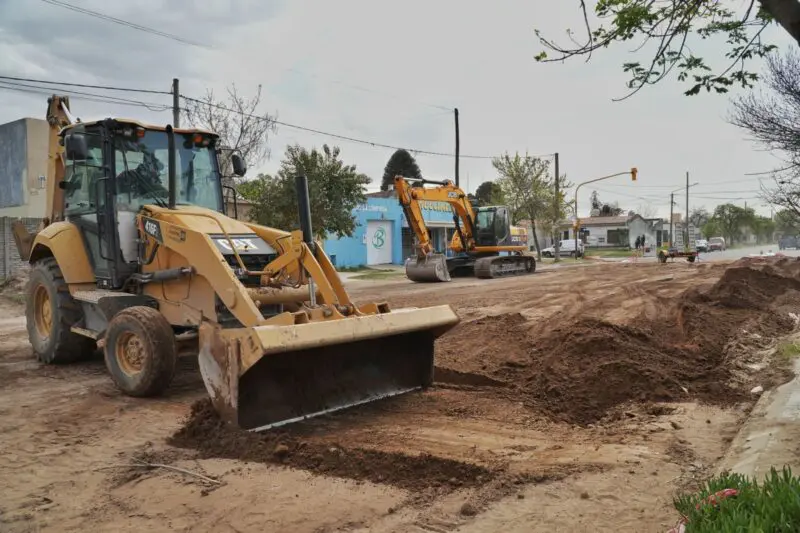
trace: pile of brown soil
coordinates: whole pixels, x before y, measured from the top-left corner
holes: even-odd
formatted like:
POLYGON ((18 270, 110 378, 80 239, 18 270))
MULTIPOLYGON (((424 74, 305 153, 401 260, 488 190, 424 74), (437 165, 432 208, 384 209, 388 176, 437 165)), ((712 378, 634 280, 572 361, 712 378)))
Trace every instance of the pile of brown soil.
POLYGON ((231 426, 220 419, 209 400, 202 400, 194 404, 190 415, 184 426, 167 441, 173 446, 196 449, 203 458, 215 457, 284 465, 302 469, 319 474, 387 484, 415 491, 435 487, 445 491, 463 487, 477 486, 493 479, 500 472, 479 466, 424 454, 414 456, 353 447, 345 447, 304 437, 302 424, 289 426, 287 432, 275 431, 260 433, 247 432, 231 426))
MULTIPOLYGON (((622 325, 591 318, 564 321, 561 316, 532 330, 519 314, 489 317, 460 325, 439 340, 437 346, 437 364, 460 371, 459 380, 467 382, 464 374, 476 374, 504 384, 514 398, 554 419, 583 425, 596 422, 615 406, 631 401, 682 401, 690 399, 726 405, 742 400, 745 393, 742 387, 731 387, 736 363, 728 357, 727 347, 746 331, 748 335, 774 336, 789 332, 796 325, 786 312, 776 313, 779 304, 800 295, 800 261, 788 258, 764 262, 741 261, 728 268, 720 279, 706 291, 690 290, 664 301, 662 314, 655 320, 640 316, 622 325)), ((437 381, 448 381, 449 373, 437 372, 437 381)))
POLYGON ((794 259, 783 258, 773 262, 756 262, 744 260, 739 262, 726 270, 720 279, 706 295, 707 301, 729 307, 748 309, 768 309, 774 302, 776 298, 790 291, 800 291, 800 273, 796 272, 800 262, 794 259))

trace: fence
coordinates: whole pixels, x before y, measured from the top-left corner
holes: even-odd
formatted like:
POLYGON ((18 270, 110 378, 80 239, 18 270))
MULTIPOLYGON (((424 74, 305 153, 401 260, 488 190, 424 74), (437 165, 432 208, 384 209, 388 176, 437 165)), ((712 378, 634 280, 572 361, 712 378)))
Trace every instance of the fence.
POLYGON ((11 225, 16 220, 22 220, 30 232, 35 231, 42 219, 38 218, 26 218, 18 219, 14 217, 0 217, 0 279, 7 279, 26 272, 28 267, 26 262, 20 259, 19 254, 13 236, 11 225))

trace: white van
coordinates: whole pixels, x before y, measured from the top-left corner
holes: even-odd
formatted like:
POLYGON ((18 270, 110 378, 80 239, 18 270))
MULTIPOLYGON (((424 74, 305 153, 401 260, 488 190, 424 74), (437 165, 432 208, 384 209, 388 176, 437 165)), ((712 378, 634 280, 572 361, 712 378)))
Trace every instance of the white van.
MULTIPOLYGON (((575 242, 574 238, 569 240, 561 240, 560 243, 559 256, 568 256, 575 257, 575 242)), ((545 257, 555 257, 555 248, 551 246, 542 250, 542 255, 545 257)), ((578 243, 578 257, 582 257, 585 251, 583 242, 579 240, 578 243)))

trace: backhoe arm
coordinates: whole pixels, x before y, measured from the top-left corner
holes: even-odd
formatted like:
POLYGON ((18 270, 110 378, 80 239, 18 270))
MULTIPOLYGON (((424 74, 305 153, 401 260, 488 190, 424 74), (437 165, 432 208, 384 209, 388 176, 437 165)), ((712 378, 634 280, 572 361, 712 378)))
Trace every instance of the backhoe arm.
POLYGON ((417 250, 419 257, 424 257, 434 252, 433 246, 430 240, 428 230, 423 217, 420 201, 436 201, 449 203, 454 212, 454 220, 456 224, 456 237, 451 244, 451 248, 457 252, 468 250, 474 248, 475 222, 475 214, 465 192, 448 180, 440 182, 425 182, 439 185, 429 188, 411 186, 408 180, 401 176, 395 176, 395 191, 410 226, 418 240, 417 250))
POLYGON ((69 111, 69 97, 54 95, 48 99, 48 107, 46 117, 49 127, 49 146, 47 178, 46 216, 45 225, 64 219, 64 190, 59 187, 65 176, 65 152, 59 141, 59 134, 62 129, 72 123, 72 118, 69 111))

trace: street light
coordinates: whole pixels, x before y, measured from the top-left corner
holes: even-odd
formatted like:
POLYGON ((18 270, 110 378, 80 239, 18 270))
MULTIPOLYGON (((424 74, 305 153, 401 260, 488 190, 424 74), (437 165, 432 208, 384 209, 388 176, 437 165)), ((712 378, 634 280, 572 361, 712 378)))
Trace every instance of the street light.
POLYGON ((638 170, 636 167, 632 167, 629 171, 621 172, 582 182, 576 186, 574 200, 575 222, 574 226, 575 254, 576 261, 578 259, 578 233, 580 226, 580 220, 578 216, 578 193, 581 186, 624 175, 630 175, 632 181, 636 181, 638 176, 638 170))

